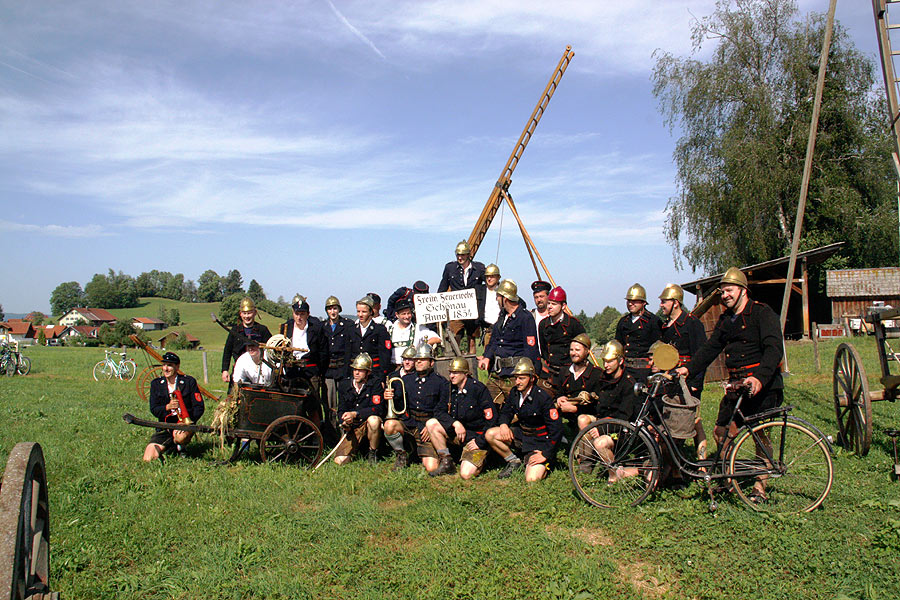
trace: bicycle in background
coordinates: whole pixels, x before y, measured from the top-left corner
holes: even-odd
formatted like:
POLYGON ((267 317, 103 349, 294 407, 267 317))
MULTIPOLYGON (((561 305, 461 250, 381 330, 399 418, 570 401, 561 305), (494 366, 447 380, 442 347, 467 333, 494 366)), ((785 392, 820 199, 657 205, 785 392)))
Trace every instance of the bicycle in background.
POLYGON ((127 352, 118 353, 110 350, 106 350, 104 360, 97 362, 94 366, 92 372, 95 381, 108 380, 115 376, 117 379, 129 381, 134 378, 136 370, 136 364, 134 360, 127 358, 127 352), (118 361, 113 357, 117 354, 121 357, 118 361))
POLYGON ((22 354, 18 349, 18 345, 11 346, 5 342, 0 347, 0 373, 10 376, 17 374, 26 375, 30 372, 31 366, 31 360, 22 354))

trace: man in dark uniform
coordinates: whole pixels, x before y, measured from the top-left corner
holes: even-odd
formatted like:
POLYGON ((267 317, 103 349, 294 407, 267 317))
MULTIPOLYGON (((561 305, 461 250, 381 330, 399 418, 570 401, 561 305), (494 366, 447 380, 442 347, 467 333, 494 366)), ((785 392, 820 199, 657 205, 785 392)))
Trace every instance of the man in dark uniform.
POLYGON ((575 318, 565 312, 567 296, 565 290, 559 286, 549 292, 547 305, 548 317, 542 320, 538 326, 539 343, 543 364, 547 371, 543 376, 548 379, 552 379, 571 363, 570 354, 570 343, 574 337, 585 332, 583 325, 575 318))
POLYGON ((485 267, 483 263, 471 260, 471 249, 467 241, 461 241, 455 248, 456 260, 446 264, 444 268, 437 292, 455 291, 467 289, 474 289, 478 308, 478 318, 466 320, 451 320, 448 325, 449 329, 456 337, 457 343, 461 344, 462 337, 464 332, 468 340, 468 354, 474 354, 476 347, 476 336, 480 335, 479 324, 484 315, 484 301, 486 292, 485 273, 485 267))
POLYGON ((650 346, 661 337, 661 319, 646 309, 647 301, 645 288, 639 284, 635 283, 629 289, 626 295, 627 312, 619 321, 616 328, 615 339, 622 345, 625 355, 625 369, 636 381, 645 382, 651 371, 650 364, 650 346))
POLYGON ((364 353, 354 358, 351 364, 352 376, 341 381, 339 385, 339 399, 338 420, 341 427, 346 433, 346 437, 337 448, 334 462, 340 465, 347 463, 358 448, 363 439, 367 439, 369 446, 367 461, 373 465, 377 460, 377 450, 382 436, 382 422, 387 410, 383 400, 384 384, 369 378, 372 367, 371 357, 364 353))
POLYGON ((495 403, 501 404, 513 386, 511 378, 513 370, 521 357, 528 357, 534 364, 540 361, 535 323, 531 315, 520 305, 515 282, 506 278, 499 284, 497 292, 497 300, 501 307, 500 315, 492 329, 491 338, 482 357, 478 357, 478 368, 491 372, 491 377, 487 386, 495 403))
MULTIPOLYGON (((701 321, 683 309, 683 290, 679 285, 670 283, 666 285, 659 297, 661 309, 667 320, 663 323, 661 341, 672 345, 678 350, 679 358, 678 366, 686 365, 706 340, 705 329, 701 321)), ((695 423, 695 446, 698 458, 706 458, 706 436, 698 410, 695 423)), ((692 396, 699 400, 702 392, 705 374, 705 370, 700 370, 686 382, 692 396)), ((676 384, 673 389, 666 391, 671 395, 681 395, 680 387, 676 384)))
POLYGON ((350 320, 340 316, 341 307, 339 299, 334 296, 329 296, 325 303, 327 319, 323 324, 323 331, 328 340, 328 354, 329 358, 324 375, 325 379, 326 399, 329 415, 336 413, 339 404, 338 391, 339 382, 349 376, 350 346, 350 337, 353 324, 350 320))
MULTIPOLYGON (((403 434, 410 434, 414 437, 417 447, 417 452, 427 472, 431 473, 439 467, 439 455, 431 443, 429 432, 426 423, 434 417, 439 406, 446 406, 449 400, 449 382, 433 371, 434 362, 431 347, 426 344, 417 349, 415 363, 415 372, 402 376, 403 388, 406 394, 406 411, 395 419, 388 419, 383 426, 386 439, 395 452, 395 470, 408 466, 408 455, 403 444, 403 434)), ((392 386, 385 389, 385 399, 389 402, 393 402, 395 391, 392 386)))
POLYGON ((405 375, 414 372, 415 366, 416 347, 410 346, 405 348, 401 355, 401 362, 394 371, 393 371, 388 375, 388 379, 401 378, 405 375))
MULTIPOLYGON (((721 352, 725 351, 725 363, 729 373, 729 388, 720 405, 714 435, 720 448, 726 441, 726 434, 734 435, 743 421, 738 415, 731 416, 741 392, 734 388, 745 387, 749 389, 749 396, 739 407, 746 417, 779 406, 783 403, 783 383, 780 367, 784 350, 779 317, 769 306, 749 299, 747 278, 737 267, 731 267, 720 281, 721 301, 725 308, 709 338, 686 365, 677 368, 678 373, 690 379, 707 368, 721 352)), ((754 486, 754 498, 761 502, 765 501, 765 480, 758 480, 754 486)))
MULTIPOLYGON (((329 340, 325 334, 322 322, 310 315, 310 307, 305 297, 297 294, 292 300, 292 318, 281 325, 279 332, 290 340, 291 347, 298 348, 293 353, 292 361, 284 368, 285 379, 297 381, 304 379, 310 382, 320 399, 326 397, 323 379, 329 363, 329 340)), ((335 416, 326 412, 326 418, 334 423, 335 416)), ((308 407, 318 416, 319 408, 308 407)))
POLYGON ((241 300, 239 307, 239 321, 230 330, 224 346, 222 361, 222 382, 230 382, 231 359, 236 360, 244 352, 247 338, 264 345, 272 335, 266 326, 255 321, 257 311, 253 300, 247 296, 241 300))
POLYGON ((462 447, 460 463, 460 477, 468 481, 479 474, 483 467, 489 447, 484 436, 487 429, 496 425, 498 416, 496 408, 486 387, 475 379, 469 376, 469 361, 462 357, 456 357, 451 360, 449 369, 450 381, 450 395, 448 405, 439 405, 433 418, 426 423, 431 438, 431 442, 440 457, 439 467, 429 475, 436 476, 453 473, 455 469, 448 447, 448 443, 462 447))
POLYGON ((392 347, 389 333, 384 326, 373 321, 373 314, 374 300, 369 296, 365 296, 356 303, 358 320, 351 329, 350 342, 350 354, 354 356, 366 352, 372 358, 373 366, 370 377, 384 382, 387 369, 390 369, 391 361, 391 351, 392 347))
MULTIPOLYGON (((180 359, 174 352, 166 352, 162 357, 162 377, 153 379, 150 386, 149 399, 150 412, 161 422, 188 423, 198 421, 204 412, 205 406, 195 379, 188 375, 178 373, 180 359)), ((193 438, 193 432, 167 429, 156 429, 144 451, 143 461, 151 461, 168 452, 179 451, 193 438)))
POLYGON ((574 337, 570 343, 569 353, 571 364, 567 367, 560 370, 553 378, 553 385, 557 406, 577 432, 591 423, 596 417, 596 400, 604 370, 593 366, 588 358, 592 342, 586 333, 580 333, 574 337))
POLYGON ((520 358, 514 369, 515 385, 500 410, 499 425, 488 430, 485 435, 487 442, 507 463, 506 467, 498 474, 498 478, 506 478, 523 466, 523 459, 518 459, 512 448, 520 449, 524 454, 526 482, 540 481, 548 474, 563 434, 563 429, 558 409, 549 394, 535 384, 536 379, 534 367, 529 358, 520 358))

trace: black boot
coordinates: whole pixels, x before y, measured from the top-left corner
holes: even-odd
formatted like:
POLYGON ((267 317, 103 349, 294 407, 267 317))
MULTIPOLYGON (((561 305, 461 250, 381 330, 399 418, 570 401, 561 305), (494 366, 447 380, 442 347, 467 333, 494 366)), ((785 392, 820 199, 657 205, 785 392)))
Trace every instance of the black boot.
POLYGON ((440 459, 439 465, 437 469, 428 474, 433 477, 434 477, 456 473, 455 463, 450 455, 443 455, 440 459))
POLYGON ((396 458, 392 470, 396 471, 404 468, 408 467, 409 461, 408 453, 405 451, 397 451, 395 454, 396 458))
POLYGON ((509 461, 504 469, 498 474, 498 478, 501 479, 509 478, 512 474, 521 468, 523 464, 520 459, 516 458, 515 460, 509 461))
POLYGON ((367 460, 370 465, 375 465, 377 462, 377 453, 375 449, 370 449, 367 456, 367 460))

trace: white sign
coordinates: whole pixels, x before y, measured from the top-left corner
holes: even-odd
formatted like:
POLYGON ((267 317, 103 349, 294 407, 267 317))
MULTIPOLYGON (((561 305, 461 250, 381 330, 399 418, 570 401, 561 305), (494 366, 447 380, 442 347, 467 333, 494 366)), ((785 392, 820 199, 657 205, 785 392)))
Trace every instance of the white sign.
POLYGON ((417 323, 426 324, 449 320, 469 320, 478 318, 477 301, 474 289, 469 289, 428 294, 415 294, 414 300, 417 323))

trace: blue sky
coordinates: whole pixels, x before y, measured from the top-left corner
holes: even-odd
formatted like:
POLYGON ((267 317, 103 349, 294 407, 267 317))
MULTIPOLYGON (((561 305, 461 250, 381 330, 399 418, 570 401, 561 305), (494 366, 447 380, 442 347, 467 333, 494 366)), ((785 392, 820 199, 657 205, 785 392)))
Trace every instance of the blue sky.
MULTIPOLYGON (((45 2, 0 0, 0 235, 3 241, 0 300, 6 312, 49 311, 49 294, 60 281, 85 282, 110 268, 134 275, 157 267, 195 280, 205 270, 240 270, 246 284, 255 277, 271 298, 304 293, 315 308, 333 293, 346 305, 370 290, 386 295, 421 278, 434 287, 457 242, 467 236, 567 43, 576 54, 514 175, 510 189, 522 217, 556 281, 568 291, 571 308, 592 313, 609 304, 622 308, 626 287, 638 280, 655 296, 667 282, 693 280, 693 272, 677 272, 661 231, 665 204, 674 191, 673 136, 664 125, 651 92, 652 53, 657 48, 686 56, 690 51, 690 22, 711 12, 714 1, 665 0, 651 3, 592 1, 377 1, 313 0, 305 2, 45 2)), ((525 291, 535 275, 509 211, 498 215, 476 259, 495 263, 525 291)), ((839 2, 838 17, 860 49, 877 61, 871 5, 867 2, 839 2)), ((801 11, 827 11, 827 0, 799 2, 801 11)))

